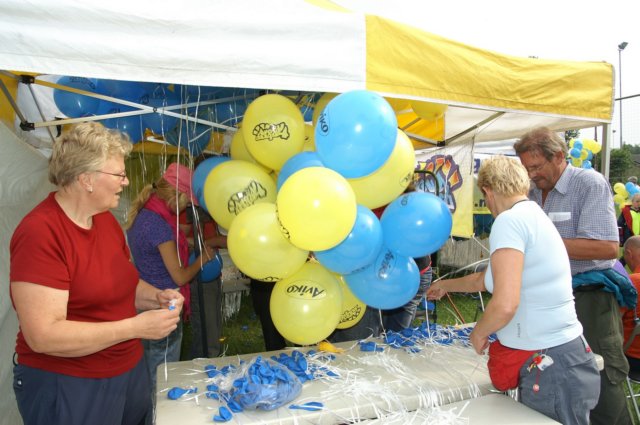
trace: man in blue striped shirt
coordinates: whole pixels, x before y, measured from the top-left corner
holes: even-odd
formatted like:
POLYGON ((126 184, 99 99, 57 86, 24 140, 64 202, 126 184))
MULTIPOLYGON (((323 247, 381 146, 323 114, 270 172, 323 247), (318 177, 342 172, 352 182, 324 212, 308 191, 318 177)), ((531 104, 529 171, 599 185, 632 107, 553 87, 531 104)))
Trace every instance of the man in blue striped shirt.
MULTIPOLYGON (((623 387, 629 367, 622 350, 623 338, 621 317, 618 303, 613 293, 604 291, 604 273, 610 273, 618 254, 618 232, 613 200, 609 184, 602 175, 593 170, 577 168, 567 163, 567 144, 559 135, 547 128, 541 127, 527 132, 513 147, 526 169, 533 184, 528 197, 539 204, 551 219, 562 237, 569 256, 572 274, 574 278, 574 292, 577 315, 584 328, 584 335, 595 353, 600 354, 604 359, 604 369, 601 373, 601 392, 598 404, 591 413, 590 422, 595 425, 631 424, 623 387), (576 277, 587 272, 603 279, 587 285, 575 286, 576 277)), ((557 261, 553 257, 548 261, 557 261)))

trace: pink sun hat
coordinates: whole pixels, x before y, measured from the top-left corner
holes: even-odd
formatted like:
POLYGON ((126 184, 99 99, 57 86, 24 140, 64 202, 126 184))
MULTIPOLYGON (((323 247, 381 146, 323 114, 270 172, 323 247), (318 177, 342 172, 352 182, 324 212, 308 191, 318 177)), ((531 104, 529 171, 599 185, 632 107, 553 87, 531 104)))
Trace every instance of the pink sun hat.
POLYGON ((162 178, 178 190, 188 195, 193 204, 198 205, 198 200, 194 195, 192 189, 192 179, 193 175, 192 170, 185 166, 177 163, 171 163, 167 168, 162 178))

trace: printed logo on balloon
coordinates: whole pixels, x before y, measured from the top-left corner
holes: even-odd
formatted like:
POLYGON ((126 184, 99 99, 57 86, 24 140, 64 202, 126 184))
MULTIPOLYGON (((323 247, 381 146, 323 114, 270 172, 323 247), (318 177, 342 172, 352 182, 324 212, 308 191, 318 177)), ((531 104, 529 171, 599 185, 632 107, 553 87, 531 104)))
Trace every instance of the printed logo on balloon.
POLYGON ((324 289, 317 286, 312 281, 302 282, 297 281, 291 283, 286 289, 287 295, 297 298, 310 299, 308 300, 315 299, 323 298, 326 296, 326 292, 324 289))
POLYGON ((282 122, 277 124, 263 123, 259 123, 254 129, 252 133, 254 136, 256 141, 263 141, 265 140, 272 141, 277 138, 285 140, 289 139, 290 135, 288 127, 286 123, 282 122))
POLYGON ((259 181, 252 180, 246 188, 240 192, 232 194, 228 202, 228 212, 237 216, 243 210, 257 202, 258 200, 267 198, 268 191, 259 181))

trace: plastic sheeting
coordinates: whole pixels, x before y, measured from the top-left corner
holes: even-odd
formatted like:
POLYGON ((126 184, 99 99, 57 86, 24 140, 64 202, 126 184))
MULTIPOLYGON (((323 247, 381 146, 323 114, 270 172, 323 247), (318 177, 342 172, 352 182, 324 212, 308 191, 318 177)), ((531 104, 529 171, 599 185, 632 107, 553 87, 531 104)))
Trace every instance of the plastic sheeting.
POLYGON ((54 188, 48 181, 48 168, 47 159, 39 152, 15 136, 13 132, 0 122, 0 145, 2 149, 0 160, 0 270, 4 271, 0 275, 0 343, 0 391, 3 395, 0 399, 0 422, 4 424, 17 424, 21 423, 16 404, 12 384, 12 359, 18 327, 17 317, 12 307, 9 296, 9 245, 12 234, 22 218, 54 188))

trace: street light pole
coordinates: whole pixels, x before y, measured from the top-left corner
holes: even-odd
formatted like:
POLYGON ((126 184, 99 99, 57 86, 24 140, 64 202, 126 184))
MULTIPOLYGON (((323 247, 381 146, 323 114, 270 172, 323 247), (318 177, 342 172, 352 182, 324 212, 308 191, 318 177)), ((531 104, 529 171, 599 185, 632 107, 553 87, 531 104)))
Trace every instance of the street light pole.
POLYGON ((618 95, 619 100, 620 122, 620 145, 621 149, 624 146, 622 126, 623 125, 622 108, 622 76, 621 55, 622 51, 627 47, 628 43, 627 42, 623 42, 618 45, 619 59, 619 68, 618 66, 619 74, 619 97, 618 95))

